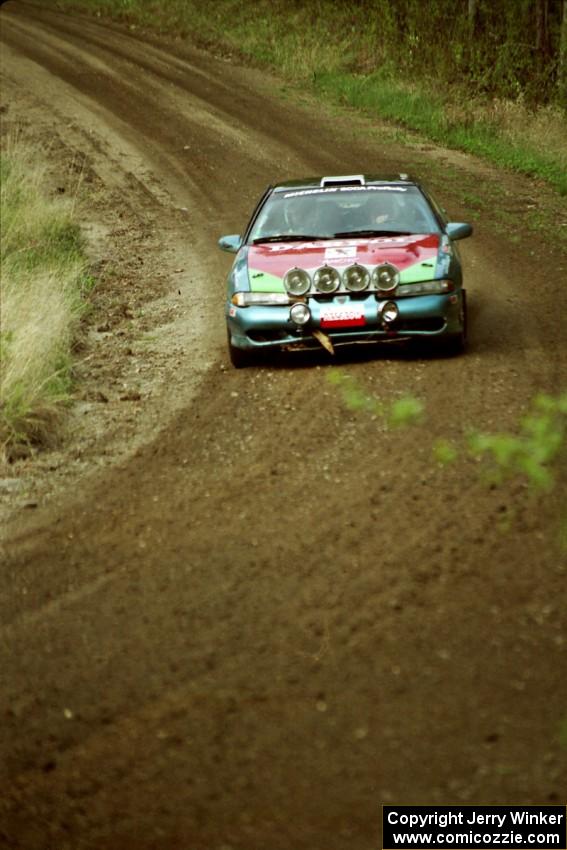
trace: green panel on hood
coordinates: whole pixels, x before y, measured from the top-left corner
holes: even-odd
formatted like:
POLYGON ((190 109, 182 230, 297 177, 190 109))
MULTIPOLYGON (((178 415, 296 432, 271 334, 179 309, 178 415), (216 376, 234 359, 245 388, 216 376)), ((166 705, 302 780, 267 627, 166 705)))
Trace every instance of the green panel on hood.
POLYGON ((250 268, 248 271, 251 292, 285 292, 282 278, 260 270, 250 268))
POLYGON ((435 261, 428 260, 430 261, 418 262, 404 269, 400 273, 400 283, 407 283, 420 282, 434 279, 435 267, 435 261))
MULTIPOLYGON (((250 268, 248 272, 251 292, 285 292, 282 278, 264 271, 250 268)), ((420 282, 428 280, 433 280, 435 276, 435 260, 427 260, 429 261, 418 262, 400 271, 400 283, 406 283, 420 282)))

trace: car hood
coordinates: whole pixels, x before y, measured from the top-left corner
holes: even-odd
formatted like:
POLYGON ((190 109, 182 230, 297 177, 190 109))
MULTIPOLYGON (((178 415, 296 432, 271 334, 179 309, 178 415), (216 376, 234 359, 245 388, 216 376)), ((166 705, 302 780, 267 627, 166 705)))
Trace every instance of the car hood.
POLYGON ((320 240, 309 242, 287 242, 267 243, 249 246, 247 250, 248 275, 251 291, 268 292, 284 292, 283 279, 287 271, 297 266, 311 273, 323 265, 330 265, 340 270, 357 263, 371 269, 385 262, 395 265, 400 270, 400 282, 414 282, 434 279, 442 255, 441 238, 439 234, 413 234, 408 236, 394 236, 351 239, 320 240))

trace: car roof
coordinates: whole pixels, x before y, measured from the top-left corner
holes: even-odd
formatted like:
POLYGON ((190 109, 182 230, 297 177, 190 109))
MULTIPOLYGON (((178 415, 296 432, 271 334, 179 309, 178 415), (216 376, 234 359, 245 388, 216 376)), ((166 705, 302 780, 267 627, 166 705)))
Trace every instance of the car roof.
POLYGON ((358 174, 354 175, 332 175, 312 177, 287 181, 275 184, 273 188, 274 193, 292 190, 315 189, 336 186, 351 186, 402 185, 419 185, 419 183, 406 174, 399 174, 390 176, 371 174, 358 174))

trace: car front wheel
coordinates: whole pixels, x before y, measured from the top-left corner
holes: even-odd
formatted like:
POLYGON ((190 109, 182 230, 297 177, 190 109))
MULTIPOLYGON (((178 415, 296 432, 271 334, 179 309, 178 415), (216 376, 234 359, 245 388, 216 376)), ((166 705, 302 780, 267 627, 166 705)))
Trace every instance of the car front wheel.
POLYGON ((227 334, 228 350, 231 363, 236 368, 244 368, 253 364, 254 360, 254 356, 248 351, 236 347, 232 344, 230 331, 227 327, 227 334))
POLYGON ((460 314, 461 330, 459 333, 452 335, 446 339, 445 349, 448 353, 456 355, 463 353, 465 351, 467 343, 467 331, 468 327, 467 308, 466 292, 462 289, 461 298, 461 309, 460 314))

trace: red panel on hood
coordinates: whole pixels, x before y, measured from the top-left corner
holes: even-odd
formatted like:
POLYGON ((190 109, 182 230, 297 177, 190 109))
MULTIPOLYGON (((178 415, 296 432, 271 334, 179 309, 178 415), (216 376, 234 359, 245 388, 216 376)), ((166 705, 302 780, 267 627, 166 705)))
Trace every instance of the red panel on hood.
POLYGON ((248 266, 282 278, 290 268, 297 266, 309 271, 326 264, 338 267, 346 267, 356 262, 366 266, 375 266, 388 261, 401 270, 414 264, 436 257, 439 247, 439 234, 416 234, 408 236, 353 239, 322 240, 302 243, 293 242, 269 243, 250 246, 248 256, 248 266))

